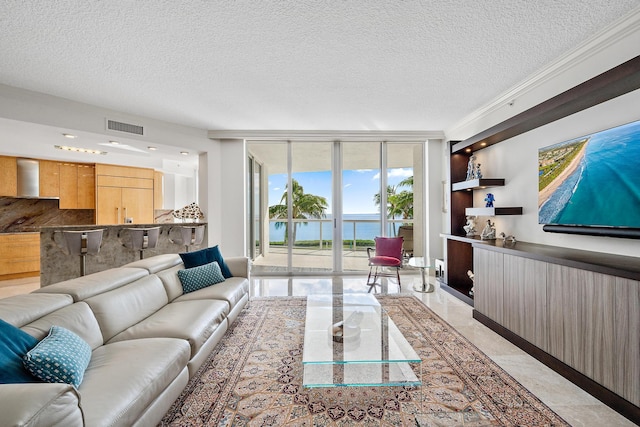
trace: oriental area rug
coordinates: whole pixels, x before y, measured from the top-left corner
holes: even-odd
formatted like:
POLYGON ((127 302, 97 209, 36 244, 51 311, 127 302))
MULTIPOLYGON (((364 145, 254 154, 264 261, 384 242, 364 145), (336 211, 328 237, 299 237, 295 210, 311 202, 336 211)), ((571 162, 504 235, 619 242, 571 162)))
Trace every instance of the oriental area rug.
POLYGON ((162 426, 416 426, 416 415, 427 426, 564 426, 568 424, 510 376, 464 337, 416 298, 407 296, 376 296, 381 304, 423 361, 421 387, 368 387, 304 388, 302 384, 303 369, 302 364, 306 302, 305 297, 255 298, 243 311, 161 421, 162 426))

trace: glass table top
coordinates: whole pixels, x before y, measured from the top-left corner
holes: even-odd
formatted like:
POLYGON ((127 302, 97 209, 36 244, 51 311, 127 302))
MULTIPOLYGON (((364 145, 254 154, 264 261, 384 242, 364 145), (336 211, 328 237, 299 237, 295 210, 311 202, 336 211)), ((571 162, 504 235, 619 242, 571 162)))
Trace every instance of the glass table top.
POLYGON ((383 308, 372 294, 355 294, 333 295, 308 295, 303 353, 304 378, 303 385, 309 387, 406 385, 420 385, 421 381, 414 371, 421 371, 421 360, 417 354, 383 308))

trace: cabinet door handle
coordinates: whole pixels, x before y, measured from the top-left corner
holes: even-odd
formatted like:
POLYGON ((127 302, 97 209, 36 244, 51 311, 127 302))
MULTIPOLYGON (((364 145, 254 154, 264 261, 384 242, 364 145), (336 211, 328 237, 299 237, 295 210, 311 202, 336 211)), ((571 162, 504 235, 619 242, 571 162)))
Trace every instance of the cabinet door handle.
POLYGON ((120 207, 117 207, 116 209, 117 213, 116 224, 119 224, 120 222, 120 207))

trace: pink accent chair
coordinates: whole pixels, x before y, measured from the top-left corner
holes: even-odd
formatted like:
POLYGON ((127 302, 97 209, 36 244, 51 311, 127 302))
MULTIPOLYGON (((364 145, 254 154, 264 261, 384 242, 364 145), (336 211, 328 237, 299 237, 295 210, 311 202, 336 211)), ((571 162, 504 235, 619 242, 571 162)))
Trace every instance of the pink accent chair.
POLYGON ((389 268, 395 269, 395 275, 397 278, 399 288, 401 288, 399 270, 402 266, 402 257, 403 237, 375 237, 375 252, 373 257, 371 254, 374 250, 373 248, 367 248, 367 252, 370 270, 367 281, 367 286, 369 286, 369 293, 376 286, 378 277, 393 277, 394 273, 385 272, 384 269, 389 268))

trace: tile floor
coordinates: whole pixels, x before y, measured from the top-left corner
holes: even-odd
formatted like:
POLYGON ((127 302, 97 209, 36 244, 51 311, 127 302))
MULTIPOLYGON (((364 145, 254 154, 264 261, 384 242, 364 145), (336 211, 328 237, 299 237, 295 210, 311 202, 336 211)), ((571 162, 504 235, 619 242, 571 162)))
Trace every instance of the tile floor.
MULTIPOLYGON (((404 277, 401 292, 394 283, 383 281, 382 289, 377 292, 398 293, 417 296, 430 308, 455 328, 540 399, 573 426, 601 427, 634 426, 634 424, 516 347, 472 318, 472 308, 439 288, 436 283, 436 290, 432 293, 419 293, 413 291, 413 286, 420 287, 420 275, 404 277)), ((288 278, 268 277, 252 277, 251 296, 302 296, 317 293, 366 292, 363 284, 366 277, 353 276, 329 277, 315 277, 300 276, 288 278)), ((29 292, 39 287, 38 277, 0 282, 0 298, 29 292)))

